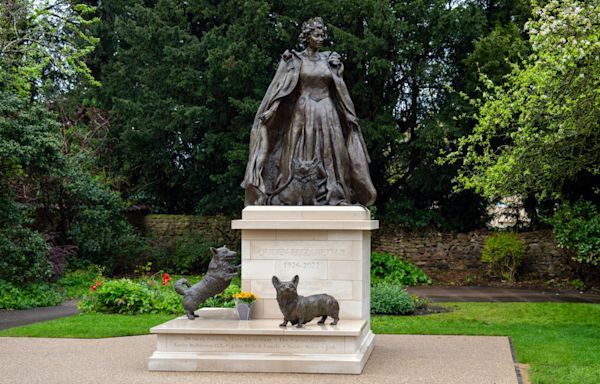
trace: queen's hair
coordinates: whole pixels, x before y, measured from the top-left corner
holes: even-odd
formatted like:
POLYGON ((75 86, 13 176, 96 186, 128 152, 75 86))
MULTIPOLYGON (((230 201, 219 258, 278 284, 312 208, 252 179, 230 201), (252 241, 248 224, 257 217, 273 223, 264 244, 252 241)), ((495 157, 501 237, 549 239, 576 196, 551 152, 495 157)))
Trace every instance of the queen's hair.
POLYGON ((302 31, 298 38, 302 46, 306 46, 309 37, 312 32, 317 29, 321 29, 324 34, 324 38, 327 39, 327 28, 324 23, 321 17, 315 17, 308 20, 302 24, 302 31))

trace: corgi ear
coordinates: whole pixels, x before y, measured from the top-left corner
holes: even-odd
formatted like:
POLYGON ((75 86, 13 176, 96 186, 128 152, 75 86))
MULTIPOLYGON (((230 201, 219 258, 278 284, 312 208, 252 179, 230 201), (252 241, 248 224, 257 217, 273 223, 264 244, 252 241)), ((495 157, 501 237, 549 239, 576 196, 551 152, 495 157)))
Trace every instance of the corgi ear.
POLYGON ((275 276, 272 277, 272 282, 275 288, 277 289, 280 285, 280 280, 275 276))
POLYGON ((292 282, 297 288, 299 280, 299 276, 297 275, 295 275, 292 280, 292 282))
POLYGON ((213 255, 217 253, 217 250, 215 248, 211 247, 210 248, 210 249, 213 254, 213 255))

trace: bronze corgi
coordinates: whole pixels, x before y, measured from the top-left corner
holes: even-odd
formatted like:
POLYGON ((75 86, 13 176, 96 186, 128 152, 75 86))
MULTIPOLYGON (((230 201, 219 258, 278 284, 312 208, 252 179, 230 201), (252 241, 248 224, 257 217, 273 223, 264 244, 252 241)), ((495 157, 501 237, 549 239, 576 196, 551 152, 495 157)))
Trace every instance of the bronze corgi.
POLYGON ((197 316, 194 312, 204 301, 211 297, 224 291, 229 285, 233 277, 237 275, 241 265, 234 266, 229 263, 236 259, 236 253, 224 246, 220 248, 211 248, 213 256, 208 268, 207 272, 202 280, 192 286, 187 280, 183 278, 178 280, 175 284, 175 290, 178 294, 183 295, 183 307, 189 320, 193 320, 197 316), (184 288, 189 286, 189 289, 184 288))
POLYGON ((305 297, 297 294, 297 288, 300 276, 296 275, 290 282, 281 282, 275 275, 271 280, 277 292, 277 301, 284 318, 280 326, 285 327, 288 322, 300 329, 304 324, 309 322, 316 317, 322 316, 318 324, 324 324, 328 315, 334 319, 331 325, 337 325, 339 318, 339 303, 333 296, 326 294, 318 294, 305 297))

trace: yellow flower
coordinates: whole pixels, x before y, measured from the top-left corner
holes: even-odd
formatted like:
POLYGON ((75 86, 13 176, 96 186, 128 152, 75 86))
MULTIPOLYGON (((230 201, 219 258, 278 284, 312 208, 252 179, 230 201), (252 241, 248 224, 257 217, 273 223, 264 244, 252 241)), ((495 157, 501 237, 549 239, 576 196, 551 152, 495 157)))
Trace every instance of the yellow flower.
POLYGON ((248 292, 239 292, 241 293, 234 294, 231 296, 235 299, 237 299, 250 303, 254 301, 258 298, 255 294, 248 292))

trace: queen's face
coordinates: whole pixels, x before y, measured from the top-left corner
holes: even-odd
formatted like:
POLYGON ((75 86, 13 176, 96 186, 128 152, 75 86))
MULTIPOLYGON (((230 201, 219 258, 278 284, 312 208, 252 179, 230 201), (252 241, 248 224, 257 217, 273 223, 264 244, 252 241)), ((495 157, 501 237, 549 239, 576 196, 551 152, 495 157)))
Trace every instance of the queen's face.
POLYGON ((325 35, 324 31, 320 28, 316 27, 313 31, 312 30, 308 38, 308 45, 312 48, 316 50, 318 50, 322 45, 325 39, 325 35))

